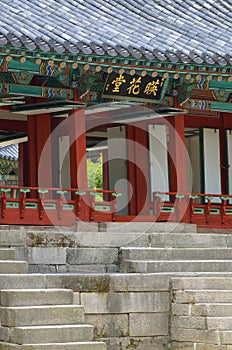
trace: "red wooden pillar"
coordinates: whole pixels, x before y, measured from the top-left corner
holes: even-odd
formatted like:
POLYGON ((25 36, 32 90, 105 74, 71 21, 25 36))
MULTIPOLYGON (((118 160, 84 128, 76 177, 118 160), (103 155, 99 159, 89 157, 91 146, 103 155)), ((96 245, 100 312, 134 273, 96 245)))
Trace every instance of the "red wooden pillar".
POLYGON ((130 215, 149 215, 150 200, 149 171, 149 166, 148 135, 145 124, 140 127, 132 126, 127 126, 128 153, 128 179, 131 186, 132 186, 133 192, 131 200, 129 204, 129 211, 130 215))
POLYGON ((36 125, 37 143, 36 141, 37 147, 37 158, 39 174, 39 181, 38 186, 43 187, 52 187, 52 165, 51 140, 51 115, 49 114, 36 115, 36 125))
POLYGON ((127 125, 126 128, 127 148, 127 154, 128 164, 127 168, 128 174, 128 180, 130 184, 129 191, 128 190, 129 198, 132 198, 131 199, 128 206, 130 216, 131 215, 136 215, 137 213, 137 197, 136 176, 136 169, 135 162, 136 164, 135 155, 135 150, 133 140, 134 142, 135 134, 135 128, 131 125, 127 125))
POLYGON ((44 114, 38 115, 28 116, 28 185, 38 187, 52 187, 52 165, 51 146, 51 142, 50 138, 51 134, 51 118, 50 114, 44 114))
POLYGON ((176 115, 172 118, 170 118, 170 122, 171 126, 169 128, 169 144, 170 166, 170 191, 172 192, 185 193, 187 190, 186 157, 185 139, 184 124, 184 115, 176 115))
MULTIPOLYGON (((82 190, 88 188, 87 172, 86 149, 86 136, 85 117, 85 113, 84 109, 79 109, 77 110, 72 110, 69 114, 68 118, 69 126, 70 154, 70 166, 71 188, 77 188, 82 190)), ((90 215, 88 205, 88 200, 82 202, 82 208, 80 216, 80 220, 89 221, 90 219, 90 215)))
POLYGON ((35 186, 35 188, 38 184, 38 173, 37 169, 38 165, 37 158, 37 143, 36 122, 36 116, 28 116, 27 120, 28 136, 28 167, 27 172, 28 170, 28 175, 27 177, 28 181, 27 185, 32 187, 35 186))
POLYGON ((28 142, 24 142, 19 144, 19 158, 18 165, 19 163, 18 174, 18 180, 19 186, 28 186, 29 184, 28 175, 28 142))

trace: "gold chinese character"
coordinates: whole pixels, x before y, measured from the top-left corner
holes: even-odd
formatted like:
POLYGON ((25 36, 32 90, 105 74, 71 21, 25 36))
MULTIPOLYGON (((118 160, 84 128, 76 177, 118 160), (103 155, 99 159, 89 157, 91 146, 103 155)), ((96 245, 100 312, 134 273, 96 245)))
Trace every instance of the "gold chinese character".
POLYGON ((111 91, 113 92, 120 92, 120 89, 119 89, 122 84, 126 82, 126 81, 123 75, 121 73, 120 76, 115 79, 112 83, 112 85, 116 85, 114 86, 114 90, 111 91))
POLYGON ((127 87, 128 93, 128 94, 132 94, 131 93, 135 95, 139 94, 140 90, 140 85, 139 85, 141 82, 141 77, 137 78, 139 79, 133 78, 133 79, 130 83, 131 86, 128 89, 127 87))
POLYGON ((144 91, 145 94, 147 95, 154 94, 152 95, 156 96, 158 89, 159 80, 155 81, 153 81, 148 83, 145 88, 144 91))

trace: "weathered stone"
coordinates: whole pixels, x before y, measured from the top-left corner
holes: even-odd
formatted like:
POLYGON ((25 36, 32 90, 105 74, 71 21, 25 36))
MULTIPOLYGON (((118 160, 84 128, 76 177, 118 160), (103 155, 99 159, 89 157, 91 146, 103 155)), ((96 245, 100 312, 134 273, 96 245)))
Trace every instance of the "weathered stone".
POLYGON ((6 342, 10 341, 10 328, 6 327, 1 327, 0 325, 0 340, 6 342))
POLYGON ((207 344, 203 344, 197 343, 196 346, 196 350, 232 350, 232 347, 228 346, 223 345, 207 344))
POLYGON ((207 325, 209 330, 232 330, 232 317, 224 317, 224 314, 223 317, 207 317, 207 325))
POLYGON ((232 331, 230 330, 226 331, 224 331, 220 332, 221 344, 226 345, 224 344, 232 345, 232 331))
POLYGON ((160 260, 154 261, 149 261, 151 260, 143 261, 129 260, 125 262, 126 272, 148 273, 171 272, 185 272, 183 271, 190 272, 223 272, 232 270, 232 260, 188 260, 158 261, 160 260))
POLYGON ((0 230, 0 246, 3 247, 12 247, 25 246, 26 240, 26 232, 23 230, 0 230))
POLYGON ((192 224, 178 223, 163 223, 145 222, 141 222, 133 221, 131 222, 115 222, 99 223, 99 231, 102 232, 121 232, 126 233, 131 232, 129 233, 140 232, 148 233, 153 232, 164 232, 168 233, 173 232, 189 232, 196 233, 196 225, 192 224))
POLYGON ((106 274, 96 274, 60 274, 59 275, 55 274, 51 274, 46 276, 46 283, 48 288, 66 288, 71 289, 75 292, 83 291, 96 292, 108 292, 110 283, 110 275, 106 274))
POLYGON ((118 337, 110 338, 104 338, 104 340, 107 344, 107 349, 112 350, 130 350, 134 349, 139 350, 164 350, 168 349, 168 341, 166 337, 156 336, 158 337, 124 337, 116 338, 118 337))
POLYGON ((174 260, 232 260, 232 248, 220 248, 222 249, 214 248, 208 248, 210 247, 202 248, 162 248, 142 247, 138 248, 134 247, 127 248, 123 246, 120 250, 120 255, 122 260, 174 260))
MULTIPOLYGON (((171 310, 171 315, 174 316, 187 316, 191 315, 192 307, 192 305, 190 304, 180 304, 172 303, 171 310)), ((200 314, 199 316, 201 316, 200 314)))
POLYGON ((202 234, 180 233, 173 233, 169 234, 165 233, 151 233, 150 236, 151 247, 167 247, 180 248, 203 247, 207 248, 209 247, 213 248, 222 247, 227 248, 227 239, 226 235, 220 234, 221 235, 215 234, 202 234))
POLYGON ((81 233, 75 233, 75 247, 98 247, 102 248, 105 247, 114 248, 118 248, 124 246, 131 246, 131 245, 139 247, 148 247, 150 243, 149 242, 149 235, 144 233, 114 233, 98 232, 94 233, 90 232, 85 232, 81 233))
POLYGON ((76 265, 105 264, 113 264, 117 262, 118 260, 118 249, 116 248, 76 248, 70 249, 71 248, 67 249, 67 263, 72 265, 76 265))
POLYGON ((191 342, 192 343, 184 342, 171 342, 170 349, 171 350, 195 350, 195 343, 191 342))
POLYGON ((201 317, 183 316, 173 316, 172 319, 172 327, 176 328, 191 329, 207 329, 207 322, 206 317, 201 317))
POLYGON ((196 343, 201 342, 207 343, 218 344, 220 343, 219 336, 219 332, 214 330, 206 330, 192 329, 188 329, 176 328, 172 327, 172 339, 173 341, 186 342, 191 342, 196 343))
POLYGON ((208 316, 208 304, 195 304, 191 305, 189 304, 190 309, 191 311, 191 315, 194 316, 208 316))
POLYGON ((75 237, 76 233, 74 232, 45 231, 47 230, 41 231, 34 231, 36 230, 30 231, 28 230, 26 233, 26 243, 28 247, 60 247, 64 248, 69 247, 74 247, 76 246, 75 237))
POLYGON ((73 292, 73 304, 78 305, 80 305, 80 293, 79 292, 75 292, 74 294, 73 292))
POLYGON ((173 293, 173 300, 178 303, 194 303, 192 304, 199 303, 226 303, 231 301, 232 293, 232 291, 226 290, 209 290, 211 291, 199 290, 187 290, 183 291, 177 291, 173 293))
POLYGON ((23 326, 55 325, 76 324, 84 322, 84 312, 82 306, 75 305, 66 305, 58 306, 56 305, 44 306, 40 306, 14 307, 1 307, 1 324, 8 327, 23 326))
POLYGON ((39 247, 35 247, 33 248, 27 248, 27 262, 30 264, 42 264, 46 263, 46 265, 54 264, 65 264, 66 262, 66 248, 54 247, 49 247, 43 248, 39 247))
POLYGON ((44 326, 22 327, 16 327, 12 329, 11 334, 11 342, 19 344, 29 344, 50 343, 54 342, 59 343, 71 342, 82 341, 88 341, 92 339, 93 333, 93 327, 86 325, 71 325, 63 326, 65 325, 60 326, 56 325, 57 326, 44 326))
POLYGON ((6 261, 2 260, 4 261, 0 261, 0 274, 24 274, 28 272, 28 265, 26 262, 18 261, 6 261))
POLYGON ((137 292, 115 293, 111 293, 81 293, 81 304, 83 304, 85 308, 86 313, 120 313, 141 312, 145 313, 160 312, 169 312, 169 292, 151 292, 143 293, 137 292))
POLYGON ((21 289, 23 288, 27 289, 46 288, 46 276, 44 275, 36 274, 38 275, 18 274, 10 275, 4 274, 6 275, 0 275, 0 283, 1 289, 21 289))
POLYGON ((48 348, 51 350, 107 350, 106 345, 105 343, 101 342, 92 342, 94 341, 89 342, 85 341, 87 342, 81 342, 63 343, 59 343, 37 344, 22 344, 24 345, 5 343, 1 343, 1 350, 47 350, 48 348))
POLYGON ((145 274, 141 276, 141 274, 119 274, 115 275, 110 275, 110 290, 115 291, 121 292, 138 291, 150 292, 159 291, 169 291, 169 278, 166 276, 145 274))
POLYGON ((29 265, 28 268, 28 272, 31 273, 41 273, 46 274, 55 273, 57 272, 57 268, 56 265, 29 265))
POLYGON ((105 223, 99 223, 99 231, 101 232, 116 233, 114 232, 121 233, 134 233, 139 232, 139 233, 143 232, 144 233, 148 232, 149 229, 153 227, 154 223, 150 222, 107 222, 105 223))
POLYGON ((13 249, 9 249, 5 248, 5 249, 0 248, 0 260, 15 260, 16 255, 15 254, 15 250, 13 249))
POLYGON ((98 223, 92 222, 86 222, 80 221, 76 221, 75 227, 75 231, 78 232, 97 232, 98 230, 98 223))
POLYGON ((232 290, 232 278, 230 277, 221 276, 215 277, 216 276, 212 277, 208 276, 210 277, 199 277, 197 278, 193 277, 183 278, 179 278, 173 277, 171 282, 173 291, 174 290, 179 290, 183 289, 188 290, 216 290, 232 290))
POLYGON ((123 337, 128 336, 128 329, 129 325, 128 316, 127 314, 95 314, 89 315, 91 314, 85 314, 85 322, 94 326, 94 336, 97 340, 98 338, 119 337, 123 337))
POLYGON ((168 314, 160 313, 162 314, 156 313, 131 313, 129 316, 129 328, 130 336, 143 337, 160 335, 158 336, 164 335, 168 335, 168 314))
POLYGON ((73 303, 73 291, 66 289, 13 289, 9 290, 0 290, 0 302, 2 306, 22 306, 51 305, 64 305, 73 303))
POLYGON ((89 273, 87 272, 94 273, 106 273, 106 265, 92 264, 90 265, 60 265, 56 267, 56 271, 60 273, 70 273, 74 272, 89 273))

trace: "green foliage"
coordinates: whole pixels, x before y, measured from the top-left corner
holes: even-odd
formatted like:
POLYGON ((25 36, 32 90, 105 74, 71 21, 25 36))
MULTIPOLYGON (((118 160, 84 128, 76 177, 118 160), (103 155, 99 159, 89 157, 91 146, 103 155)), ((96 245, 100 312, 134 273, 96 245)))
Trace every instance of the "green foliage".
POLYGON ((87 159, 87 163, 88 181, 88 188, 99 190, 103 188, 103 179, 102 160, 102 156, 101 154, 96 162, 94 162, 89 158, 87 159))

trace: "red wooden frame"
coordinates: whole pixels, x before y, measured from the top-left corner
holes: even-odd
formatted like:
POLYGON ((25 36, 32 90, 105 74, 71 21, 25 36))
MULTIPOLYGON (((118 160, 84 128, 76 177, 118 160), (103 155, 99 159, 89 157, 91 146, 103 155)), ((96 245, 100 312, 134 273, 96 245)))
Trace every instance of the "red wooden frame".
POLYGON ((86 206, 88 209, 88 221, 101 222, 114 221, 116 210, 118 193, 114 191, 102 190, 95 190, 85 189, 85 190, 66 188, 52 188, 40 189, 36 187, 1 186, 0 191, 0 224, 29 225, 42 225, 73 226, 77 220, 82 220, 82 212, 84 209, 86 214, 86 206), (103 199, 106 194, 109 199, 108 201, 95 198, 100 195, 103 199))
POLYGON ((152 204, 154 217, 156 221, 169 221, 191 223, 196 224, 200 228, 225 228, 229 229, 232 228, 232 204, 229 204, 229 200, 232 199, 232 195, 206 194, 193 194, 189 193, 179 194, 175 192, 155 192, 153 195, 153 202, 152 204), (163 201, 164 196, 170 196, 171 201, 163 201), (216 202, 220 200, 220 204, 216 202))

